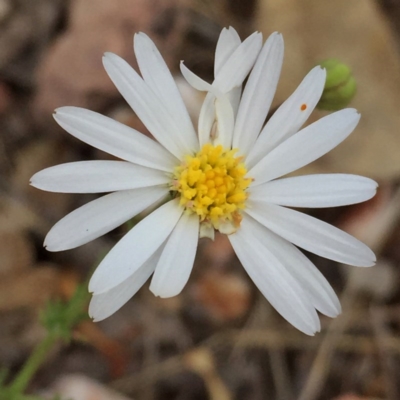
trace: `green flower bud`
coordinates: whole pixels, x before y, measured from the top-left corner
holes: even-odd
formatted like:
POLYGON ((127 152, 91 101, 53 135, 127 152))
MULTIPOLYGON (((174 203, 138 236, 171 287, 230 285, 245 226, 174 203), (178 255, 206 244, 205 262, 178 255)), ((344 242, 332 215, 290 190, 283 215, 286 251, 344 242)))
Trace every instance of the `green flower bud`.
POLYGON ((328 110, 332 111, 339 110, 347 106, 356 94, 356 82, 349 67, 346 65, 335 59, 329 59, 320 63, 321 67, 325 68, 327 72, 327 77, 323 93, 319 102, 317 108, 324 110, 328 110))

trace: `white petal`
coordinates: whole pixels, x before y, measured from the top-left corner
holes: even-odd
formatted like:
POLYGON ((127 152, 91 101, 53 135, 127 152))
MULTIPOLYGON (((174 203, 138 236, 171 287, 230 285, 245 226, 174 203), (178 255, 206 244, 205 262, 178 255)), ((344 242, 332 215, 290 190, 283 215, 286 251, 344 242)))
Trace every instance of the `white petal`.
POLYGON ((253 66, 262 45, 262 34, 255 32, 239 45, 221 68, 213 83, 213 87, 217 88, 222 93, 227 93, 235 87, 237 87, 241 85, 253 66))
POLYGON ((266 118, 276 90, 282 66, 284 50, 284 44, 282 35, 275 32, 269 37, 259 55, 245 87, 240 103, 236 121, 233 142, 233 147, 238 148, 241 154, 248 154, 261 130, 266 118))
POLYGON ((228 29, 224 28, 222 30, 217 43, 215 55, 214 71, 214 75, 217 76, 222 67, 226 62, 234 51, 241 43, 240 37, 236 31, 233 27, 229 27, 228 29))
POLYGON ((170 172, 177 163, 177 159, 156 142, 137 131, 112 119, 92 111, 76 107, 62 107, 55 110, 54 117, 58 124, 69 133, 75 137, 94 147, 120 158, 137 164, 170 172))
POLYGON ((95 239, 114 229, 133 217, 151 205, 155 203, 168 193, 168 189, 159 187, 149 187, 151 188, 136 189, 117 192, 109 194, 93 201, 75 210, 66 216, 54 225, 45 238, 44 246, 50 251, 60 251, 78 247, 95 239))
POLYGON ((341 230, 331 225, 310 216, 297 211, 259 201, 253 201, 249 200, 246 212, 263 225, 270 229, 278 235, 289 241, 299 247, 323 257, 347 264, 366 267, 374 265, 376 260, 374 253, 364 244, 352 236, 341 230))
POLYGON ((373 197, 376 193, 377 187, 377 183, 370 179, 361 176, 346 174, 318 174, 304 176, 292 177, 271 181, 261 185, 250 188, 249 192, 252 200, 255 200, 287 206, 298 207, 313 207, 317 208, 341 206, 363 202, 373 197))
POLYGON ((278 145, 298 131, 308 118, 314 109, 320 98, 324 88, 326 77, 326 71, 319 66, 317 66, 310 71, 295 91, 278 109, 272 116, 265 126, 257 140, 255 145, 250 152, 246 160, 247 165, 251 168, 268 153, 278 145))
POLYGON ((245 217, 245 224, 249 225, 252 232, 266 245, 268 244, 268 248, 275 257, 280 260, 288 271, 300 284, 304 292, 309 295, 312 305, 323 314, 331 317, 335 317, 341 312, 341 308, 339 300, 329 283, 321 273, 303 253, 290 243, 263 226, 251 218, 245 217))
POLYGON ((255 233, 252 228, 254 224, 249 223, 250 218, 244 214, 240 229, 228 237, 240 261, 255 284, 272 305, 284 318, 301 331, 309 335, 314 335, 320 328, 319 320, 315 310, 308 296, 278 258, 271 252, 270 248, 265 245, 260 236, 255 233))
POLYGON ((235 117, 236 117, 240 103, 242 92, 242 86, 241 86, 233 88, 229 93, 228 91, 227 96, 231 104, 232 108, 234 112, 235 117))
POLYGON ((212 93, 208 92, 206 96, 200 111, 199 119, 198 123, 199 141, 201 147, 210 141, 210 135, 215 119, 215 97, 212 93))
POLYGON ((199 117, 198 126, 200 146, 202 146, 211 141, 210 135, 215 122, 218 122, 218 130, 222 133, 215 143, 226 143, 226 147, 231 146, 234 122, 234 113, 236 112, 240 96, 241 88, 236 88, 226 95, 220 95, 219 99, 218 110, 216 110, 216 99, 213 93, 208 92, 201 108, 199 117), (216 113, 221 116, 218 120, 216 113), (228 102, 225 101, 227 98, 228 102))
POLYGON ((31 185, 42 190, 64 193, 95 193, 108 192, 146 187, 168 183, 170 179, 165 172, 145 167, 122 161, 96 161, 85 161, 68 163, 59 165, 45 169, 35 174, 31 179, 31 185))
POLYGON ((191 149, 198 149, 199 146, 196 134, 188 112, 186 108, 176 84, 164 60, 155 45, 149 37, 143 33, 137 33, 134 38, 134 47, 135 53, 142 77, 147 84, 157 95, 168 110, 171 116, 173 116, 184 139, 188 142, 187 146, 191 149))
POLYGON ((191 71, 185 66, 183 61, 181 61, 180 65, 180 69, 183 76, 192 87, 200 91, 204 91, 215 92, 215 89, 208 83, 199 77, 191 71))
POLYGON ((184 155, 196 150, 189 147, 189 143, 185 140, 185 132, 181 132, 178 125, 173 117, 160 99, 129 64, 124 60, 116 55, 111 53, 105 53, 103 60, 104 67, 109 76, 121 94, 132 108, 147 128, 160 143, 175 156, 180 159, 184 155))
POLYGON ((232 139, 234 124, 234 113, 231 104, 226 96, 222 95, 216 99, 215 106, 216 113, 217 131, 217 136, 214 142, 215 146, 221 144, 225 148, 231 148, 232 143, 232 139))
POLYGON ((89 314, 95 323, 96 322, 106 319, 117 311, 132 298, 148 279, 154 271, 161 253, 163 246, 161 246, 137 271, 120 284, 106 292, 95 295, 93 295, 89 305, 89 314))
POLYGON ((345 109, 329 115, 308 126, 282 143, 268 154, 249 171, 248 175, 254 179, 253 186, 258 185, 276 178, 296 170, 308 164, 317 159, 331 150, 349 136, 359 122, 360 116, 355 109, 345 109))
POLYGON ((179 206, 178 201, 175 199, 163 205, 141 221, 122 238, 107 255, 96 269, 89 283, 89 291, 97 294, 105 292, 120 284, 139 269, 156 251, 171 233, 183 212, 183 208, 179 206))
POLYGON ((197 215, 189 215, 184 213, 175 227, 167 241, 165 247, 159 260, 151 282, 150 289, 155 295, 164 298, 175 296, 181 292, 188 280, 192 269, 197 247, 199 235, 199 219, 197 215))

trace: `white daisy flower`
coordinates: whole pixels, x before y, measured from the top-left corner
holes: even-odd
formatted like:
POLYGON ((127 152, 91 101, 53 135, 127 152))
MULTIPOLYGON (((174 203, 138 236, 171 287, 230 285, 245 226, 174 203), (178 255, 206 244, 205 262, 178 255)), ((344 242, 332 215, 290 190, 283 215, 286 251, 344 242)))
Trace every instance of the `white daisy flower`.
POLYGON ((333 318, 341 312, 338 298, 324 277, 296 246, 336 261, 358 266, 372 266, 376 257, 366 245, 339 229, 287 207, 329 207, 362 202, 374 196, 377 184, 368 178, 341 174, 312 175, 277 179, 317 159, 335 147, 353 131, 361 117, 354 109, 346 109, 327 116, 299 131, 319 100, 324 87, 325 71, 319 67, 313 69, 296 90, 263 127, 277 85, 283 58, 283 40, 280 34, 272 34, 262 48, 261 34, 255 33, 241 43, 235 30, 222 30, 216 51, 215 80, 210 86, 182 65, 183 74, 194 87, 208 92, 199 119, 199 131, 197 135, 171 74, 153 42, 143 32, 134 36, 134 49, 142 77, 116 54, 106 53, 103 60, 106 71, 120 92, 157 141, 152 140, 133 129, 100 114, 76 107, 64 107, 56 110, 55 120, 68 132, 79 139, 125 161, 93 161, 68 163, 43 170, 32 177, 31 184, 43 190, 70 193, 91 193, 112 192, 81 207, 67 215, 52 228, 45 239, 45 247, 50 251, 68 250, 84 244, 112 230, 152 205, 164 203, 130 230, 114 247, 95 270, 88 288, 93 295, 88 312, 96 322, 113 314, 133 296, 152 274, 150 289, 156 296, 169 297, 179 294, 188 280, 194 262, 199 236, 212 237, 215 230, 226 233, 244 267, 259 289, 282 316, 304 333, 312 335, 321 328, 316 310, 333 318), (250 77, 241 95, 241 85, 251 69, 250 77))

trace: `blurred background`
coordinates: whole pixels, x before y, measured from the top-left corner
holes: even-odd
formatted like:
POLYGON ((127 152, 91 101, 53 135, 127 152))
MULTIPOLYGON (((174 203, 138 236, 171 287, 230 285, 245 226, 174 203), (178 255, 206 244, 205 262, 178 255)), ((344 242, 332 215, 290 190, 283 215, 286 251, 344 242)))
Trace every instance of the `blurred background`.
MULTIPOLYGON (((282 32, 285 40, 285 60, 273 106, 278 106, 295 89, 310 68, 327 58, 337 58, 350 66, 359 88, 352 104, 363 116, 355 132, 332 152, 299 172, 303 173, 336 172, 361 174, 377 180, 380 186, 377 197, 362 205, 311 211, 313 215, 348 231, 369 245, 378 255, 377 267, 361 270, 309 255, 340 296, 344 313, 335 320, 322 317, 322 332, 311 338, 295 330, 276 313, 251 282, 235 256, 226 237, 217 235, 216 241, 201 240, 191 280, 179 296, 165 300, 153 297, 146 285, 125 307, 103 322, 94 324, 88 319, 75 328, 72 342, 55 346, 29 386, 29 392, 48 398, 60 393, 61 399, 86 400, 204 400, 324 400, 400 399, 400 179, 400 0, 43 0, 0 0, 0 366, 16 374, 46 333, 38 317, 49 299, 69 299, 80 282, 85 282, 101 258, 129 228, 123 227, 78 249, 59 253, 47 253, 41 245, 49 228, 64 215, 95 197, 88 195, 52 194, 29 187, 29 177, 43 168, 64 162, 111 157, 69 136, 51 119, 54 108, 67 105, 80 106, 103 113, 146 133, 144 127, 117 92, 102 67, 101 56, 106 51, 115 52, 136 67, 132 46, 134 32, 145 31, 156 43, 176 78, 195 121, 203 97, 190 89, 179 75, 179 61, 184 59, 187 66, 207 80, 212 80, 215 45, 222 27, 234 26, 243 39, 257 29, 266 37, 274 31, 282 32)), ((316 110, 310 123, 328 113, 316 110)))

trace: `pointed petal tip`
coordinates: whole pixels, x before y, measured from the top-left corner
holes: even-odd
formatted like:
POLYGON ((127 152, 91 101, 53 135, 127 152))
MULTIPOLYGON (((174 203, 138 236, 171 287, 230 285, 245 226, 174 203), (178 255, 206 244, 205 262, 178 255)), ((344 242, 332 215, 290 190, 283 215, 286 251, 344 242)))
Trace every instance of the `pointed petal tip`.
POLYGON ((55 117, 69 112, 73 112, 75 110, 80 109, 79 107, 69 106, 63 106, 59 107, 58 106, 55 110, 54 108, 53 115, 55 117))
POLYGON ((88 314, 92 321, 93 322, 99 322, 107 318, 107 316, 101 316, 98 312, 93 310, 92 303, 91 301, 88 308, 88 314))
POLYGON ((342 309, 340 301, 336 295, 334 296, 336 297, 331 298, 328 304, 326 304, 327 309, 326 307, 323 311, 319 310, 321 313, 331 318, 335 318, 339 316, 342 312, 342 309))
POLYGON ((65 249, 60 249, 54 246, 52 246, 46 243, 44 243, 43 246, 46 250, 46 251, 53 252, 63 251, 65 249))
POLYGON ((323 78, 325 82, 326 78, 327 72, 325 68, 324 68, 319 65, 317 65, 313 70, 317 71, 320 76, 321 74, 321 79, 323 78))
POLYGON ((364 265, 362 266, 367 267, 371 267, 375 266, 376 262, 377 262, 377 258, 375 254, 369 247, 365 245, 366 249, 366 252, 365 257, 363 261, 364 265))
POLYGON ((305 329, 301 329, 298 327, 294 327, 299 330, 303 333, 309 336, 316 336, 314 335, 320 331, 315 327, 312 328, 312 330, 309 326, 305 329))
POLYGON ((157 285, 154 285, 153 278, 150 282, 149 290, 150 290, 155 297, 160 298, 166 298, 169 297, 162 294, 164 288, 160 288, 155 286, 157 285))
POLYGON ((359 118, 361 115, 357 109, 353 108, 346 108, 341 111, 346 112, 349 114, 351 113, 353 115, 357 115, 359 118))
POLYGON ((54 110, 52 114, 53 118, 58 122, 58 118, 64 114, 65 112, 69 112, 67 111, 73 107, 70 106, 64 106, 54 109, 54 110))
POLYGON ((148 39, 153 43, 151 39, 150 39, 148 35, 143 32, 139 31, 141 32, 136 32, 134 35, 134 43, 137 40, 144 40, 148 39))
POLYGON ((273 37, 281 41, 283 41, 283 35, 282 33, 278 31, 274 31, 270 36, 270 37, 274 36, 273 37))
POLYGON ((164 298, 173 297, 166 294, 165 288, 161 288, 155 287, 154 283, 153 285, 153 279, 150 284, 149 290, 152 292, 155 297, 162 298, 164 298))
POLYGON ((57 247, 58 246, 53 246, 50 244, 45 240, 45 243, 44 241, 43 246, 46 251, 53 252, 63 251, 65 249, 61 248, 57 247))
POLYGON ((157 286, 153 284, 153 280, 152 278, 149 289, 153 294, 156 297, 158 297, 162 299, 170 298, 178 295, 181 293, 181 289, 177 292, 168 287, 154 287, 157 286))
MULTIPOLYGON (((282 47, 284 46, 284 41, 282 33, 275 31, 269 36, 267 40, 264 44, 265 45, 269 39, 275 42, 275 45, 282 47)), ((282 50, 283 52, 283 49, 282 50)))
POLYGON ((108 317, 101 317, 90 311, 90 305, 89 307, 88 314, 92 321, 92 322, 96 323, 101 321, 107 318, 108 317))
POLYGON ((52 252, 57 252, 67 250, 67 249, 62 246, 58 243, 51 243, 53 242, 52 237, 52 228, 46 236, 44 240, 43 246, 47 251, 52 252))
POLYGON ((369 262, 364 265, 364 267, 368 268, 373 267, 376 265, 376 259, 374 260, 369 262))
POLYGON ((104 66, 104 63, 108 61, 112 61, 112 59, 114 59, 118 57, 117 55, 111 52, 104 52, 103 56, 102 57, 102 61, 104 66))
POLYGON ((330 315, 327 315, 331 318, 337 318, 342 312, 341 306, 340 308, 335 310, 335 312, 330 315))
POLYGON ((356 267, 367 268, 372 267, 376 265, 376 257, 374 253, 368 247, 368 249, 370 252, 370 254, 367 254, 362 260, 361 258, 359 262, 352 264, 348 264, 356 267))

